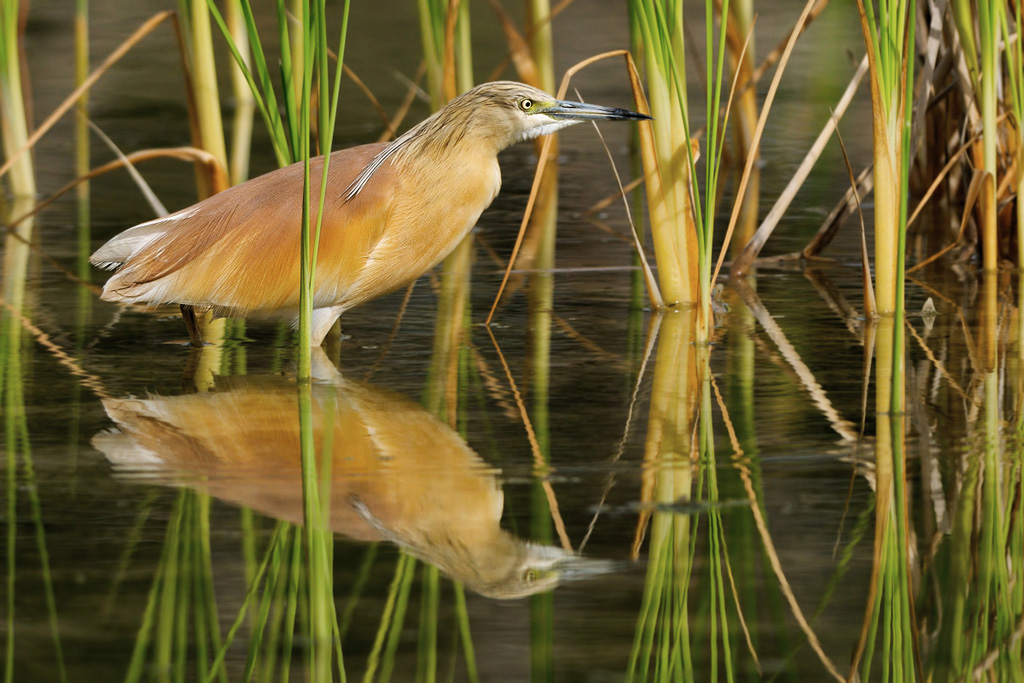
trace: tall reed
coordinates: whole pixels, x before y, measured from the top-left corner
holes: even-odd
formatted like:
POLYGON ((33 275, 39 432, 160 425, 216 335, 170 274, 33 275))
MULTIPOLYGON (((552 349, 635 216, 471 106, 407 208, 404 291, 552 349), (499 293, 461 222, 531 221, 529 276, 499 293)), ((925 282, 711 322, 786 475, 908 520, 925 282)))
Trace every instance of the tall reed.
MULTIPOLYGON (((5 462, 4 513, 6 518, 5 561, 6 584, 4 592, 5 636, 3 676, 5 683, 15 682, 15 660, 18 656, 16 623, 18 523, 18 502, 27 500, 39 564, 39 571, 53 649, 52 655, 58 680, 63 683, 68 680, 66 671, 40 496, 33 463, 32 443, 24 394, 23 360, 26 350, 21 346, 26 337, 23 327, 24 312, 28 307, 26 286, 30 249, 24 235, 31 235, 33 226, 31 218, 19 226, 19 232, 9 232, 4 241, 3 288, 3 307, 0 311, 0 399, 2 408, 3 449, 5 462)), ((9 208, 11 216, 21 216, 32 207, 35 199, 20 195, 9 208)))
POLYGON ((983 143, 983 158, 985 178, 982 194, 982 213, 983 265, 986 271, 996 271, 998 264, 997 204, 996 198, 997 172, 997 151, 999 131, 997 127, 997 93, 1001 71, 998 67, 998 58, 1000 33, 999 26, 999 6, 1006 4, 998 0, 979 0, 977 25, 980 38, 981 62, 981 100, 983 143))
MULTIPOLYGON (((535 463, 538 474, 544 477, 552 459, 549 399, 551 378, 551 343, 555 280, 554 275, 558 213, 559 171, 557 135, 552 138, 531 218, 523 250, 532 256, 532 273, 528 276, 527 291, 529 316, 528 337, 529 363, 528 392, 530 420, 536 433, 539 461, 535 463)), ((555 610, 553 593, 546 591, 530 597, 530 662, 533 681, 551 681, 555 674, 555 610)), ((548 92, 554 92, 557 86, 555 78, 553 32, 549 0, 530 0, 526 7, 526 34, 536 76, 534 85, 548 92)), ((535 479, 530 490, 530 537, 533 543, 551 544, 554 537, 551 505, 542 482, 535 479)), ((534 141, 535 152, 540 157, 544 139, 534 141)))
MULTIPOLYGON (((3 123, 2 129, 4 156, 9 159, 26 144, 29 136, 29 122, 27 117, 22 79, 22 64, 20 56, 20 29, 23 11, 27 11, 18 0, 4 0, 0 5, 0 104, 3 123)), ((9 173, 10 192, 16 197, 34 197, 37 191, 31 154, 22 154, 15 162, 9 173)))
MULTIPOLYGON (((197 117, 199 142, 197 146, 212 154, 223 169, 228 169, 228 160, 222 118, 220 97, 213 46, 213 38, 208 7, 202 0, 194 0, 188 7, 188 35, 190 39, 193 88, 197 117)), ((204 197, 225 188, 204 187, 201 193, 204 197)), ((198 177, 201 184, 206 183, 206 174, 199 172, 198 177)))
MULTIPOLYGON (((752 0, 731 0, 729 14, 721 19, 728 22, 728 46, 730 65, 734 82, 746 84, 742 91, 737 94, 731 110, 732 140, 731 158, 738 179, 749 154, 759 154, 753 147, 758 116, 757 87, 751 80, 754 74, 754 57, 756 53, 752 33, 755 13, 752 0)), ((760 198, 760 170, 755 167, 750 175, 746 191, 741 199, 741 209, 735 234, 729 245, 732 253, 738 254, 752 237, 758 225, 760 198)))
POLYGON ((898 292, 902 287, 903 270, 902 265, 906 226, 909 180, 910 142, 910 125, 912 118, 915 51, 914 47, 916 0, 882 0, 876 14, 873 2, 858 1, 862 29, 868 52, 873 114, 872 123, 875 185, 875 294, 878 312, 883 315, 891 315, 898 309, 898 292))
POLYGON ((1024 46, 1019 32, 1022 25, 1022 12, 1021 3, 1013 3, 1013 28, 1017 33, 1015 38, 1011 38, 1011 25, 1005 3, 997 3, 997 7, 1005 52, 1008 91, 1007 96, 1007 107, 1014 124, 1011 133, 1015 150, 1015 159, 1018 171, 1016 175, 1016 189, 1017 255, 1018 268, 1024 265, 1024 172, 1020 172, 1024 167, 1024 46))
MULTIPOLYGON (((248 83, 270 134, 278 160, 283 165, 297 160, 303 167, 303 186, 300 249, 298 364, 298 413, 303 485, 303 540, 308 638, 310 642, 307 663, 313 677, 319 679, 331 676, 332 642, 340 672, 344 679, 340 640, 333 600, 333 537, 329 529, 330 487, 330 456, 318 458, 323 471, 318 471, 310 379, 312 372, 311 323, 316 267, 335 123, 337 114, 349 12, 348 0, 342 5, 337 65, 332 75, 329 65, 326 4, 324 0, 297 5, 297 30, 290 32, 288 15, 283 3, 278 3, 278 33, 281 38, 281 113, 252 9, 246 0, 241 3, 254 70, 250 69, 229 28, 211 0, 207 3, 231 50, 237 66, 248 83), (321 178, 311 178, 311 159, 318 149, 324 153, 321 178), (313 120, 320 138, 313 139, 313 120)), ((285 622, 290 630, 296 610, 289 608, 291 616, 285 622)), ((299 565, 293 565, 292 575, 297 586, 299 565)), ((329 454, 329 438, 319 445, 329 454)))
POLYGON ((299 343, 299 377, 308 378, 311 372, 310 342, 313 286, 315 279, 316 259, 330 156, 325 153, 322 176, 316 186, 318 197, 314 216, 312 206, 312 180, 309 176, 309 160, 319 149, 326 153, 331 149, 339 99, 342 67, 347 29, 349 3, 345 2, 342 9, 342 24, 337 50, 338 62, 332 76, 329 66, 325 3, 321 0, 310 6, 303 3, 299 20, 299 44, 293 45, 289 38, 289 20, 283 5, 279 5, 278 27, 282 42, 280 99, 274 88, 271 74, 252 10, 247 0, 243 1, 241 9, 247 32, 252 64, 250 69, 227 24, 212 0, 206 1, 229 46, 238 68, 249 85, 270 134, 275 153, 281 166, 301 160, 304 166, 303 213, 301 237, 299 343), (311 123, 315 117, 319 139, 314 143, 311 123), (292 48, 303 58, 300 64, 294 64, 292 48), (314 82, 317 87, 315 108, 313 94, 314 82), (294 88, 296 83, 300 86, 297 97, 294 88))
MULTIPOLYGON (((85 181, 79 185, 76 191, 78 207, 78 267, 76 273, 81 281, 90 282, 92 268, 88 258, 91 253, 90 206, 89 182, 85 181)), ((76 0, 75 23, 75 78, 76 88, 84 83, 89 73, 89 37, 88 0, 76 0)), ((79 178, 83 177, 90 171, 90 141, 88 123, 88 95, 84 94, 79 100, 76 108, 78 116, 75 122, 75 142, 76 146, 75 171, 79 178)), ((79 317, 79 329, 84 328, 85 319, 91 302, 91 295, 86 288, 80 288, 78 309, 79 317)))
MULTIPOLYGON (((238 184, 245 181, 249 174, 249 163, 255 105, 254 97, 246 81, 245 75, 233 60, 230 75, 232 96, 234 100, 235 112, 232 124, 232 135, 229 166, 229 176, 232 184, 238 184)), ((250 48, 246 36, 246 28, 239 2, 229 2, 226 9, 227 14, 226 22, 242 61, 250 70, 252 67, 250 48)))
POLYGON ((976 125, 980 112, 981 141, 975 150, 975 159, 982 173, 982 188, 978 213, 980 217, 979 231, 982 244, 983 266, 985 270, 995 270, 998 265, 998 230, 996 188, 997 184, 998 152, 1000 131, 997 125, 1001 71, 999 61, 1001 31, 1000 26, 1005 15, 1005 3, 994 0, 980 0, 976 2, 952 0, 952 12, 970 78, 966 88, 971 97, 967 113, 972 126, 976 125))
MULTIPOLYGON (((647 69, 653 125, 653 150, 643 146, 644 175, 663 297, 674 304, 697 304, 702 312, 696 339, 706 344, 712 331, 711 289, 720 264, 714 258, 716 209, 726 136, 729 100, 722 96, 727 89, 725 67, 730 21, 723 19, 715 30, 716 3, 705 2, 705 149, 702 155, 692 131, 692 122, 686 98, 683 15, 683 3, 671 1, 662 6, 649 0, 633 0, 630 5, 634 42, 638 44, 647 69), (698 182, 697 159, 703 159, 703 175, 698 182)), ((787 59, 812 7, 808 2, 787 44, 747 149, 735 207, 724 242, 731 241, 750 179, 759 138, 787 59)), ((730 17, 730 0, 726 0, 716 8, 720 17, 730 17)), ((742 46, 733 57, 742 61, 745 52, 742 46)), ((749 34, 740 45, 746 46, 749 34)))
MULTIPOLYGON (((2 279, 3 308, 0 312, 0 395, 3 407, 4 450, 6 463, 5 476, 6 555, 4 681, 10 683, 15 680, 16 637, 16 568, 18 527, 17 520, 19 486, 18 464, 22 465, 34 521, 58 673, 61 681, 67 680, 61 648, 41 511, 32 466, 31 444, 23 392, 22 358, 24 333, 21 318, 25 305, 30 243, 35 222, 29 218, 5 234, 2 279)), ((22 12, 28 10, 17 0, 4 0, 0 5, 0 125, 4 157, 8 160, 27 143, 29 125, 21 75, 23 66, 20 51, 22 12)), ((14 200, 4 221, 23 215, 33 206, 36 184, 31 154, 21 154, 9 172, 9 187, 14 200)))
POLYGON ((698 219, 691 200, 696 197, 688 111, 683 19, 683 3, 679 0, 670 0, 663 5, 653 0, 631 0, 629 7, 633 42, 640 47, 643 64, 646 70, 655 146, 654 155, 643 155, 651 229, 659 272, 659 280, 663 297, 669 303, 696 304, 699 300, 699 271, 703 252, 698 243, 698 219))
POLYGON ((147 664, 177 680, 183 680, 190 669, 195 671, 199 680, 227 682, 226 674, 218 663, 218 654, 223 647, 213 583, 213 573, 210 547, 209 496, 186 488, 180 490, 168 522, 162 555, 149 593, 142 623, 137 634, 125 681, 129 683, 143 679, 147 664))
MULTIPOLYGON (((907 495, 904 419, 905 403, 905 355, 904 340, 905 258, 914 81, 916 4, 914 0, 882 0, 876 15, 873 3, 858 0, 861 26, 867 48, 872 97, 875 204, 875 297, 878 313, 883 316, 875 330, 876 368, 876 526, 874 570, 863 630, 854 662, 865 679, 870 671, 879 631, 883 646, 881 660, 886 680, 917 680, 919 667, 909 556, 910 530, 907 495)), ((872 345, 869 339, 865 345, 870 352, 872 345)))
MULTIPOLYGON (((529 599, 529 644, 531 681, 549 682, 554 680, 554 619, 555 611, 553 594, 549 592, 531 595, 529 599)), ((533 543, 548 545, 553 541, 554 535, 551 507, 542 483, 535 479, 530 488, 530 515, 529 534, 533 543)), ((542 455, 548 453, 546 410, 541 415, 540 438, 544 440, 540 445, 542 455)), ((546 471, 540 470, 537 479, 546 475, 546 471)))

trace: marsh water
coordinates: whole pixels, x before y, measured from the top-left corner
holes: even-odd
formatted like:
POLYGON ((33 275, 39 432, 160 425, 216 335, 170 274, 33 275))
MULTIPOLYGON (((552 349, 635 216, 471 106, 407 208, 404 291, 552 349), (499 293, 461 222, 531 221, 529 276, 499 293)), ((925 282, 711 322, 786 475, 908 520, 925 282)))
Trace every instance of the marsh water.
MULTIPOLYGON (((581 126, 560 134, 555 266, 518 270, 489 330, 483 327, 526 203, 535 163, 534 147, 522 144, 502 154, 503 190, 474 232, 469 275, 421 277, 403 311, 401 291, 343 315, 344 337, 326 346, 336 377, 313 384, 311 416, 331 501, 333 603, 344 670, 351 680, 609 681, 658 679, 815 681, 846 677, 869 627, 901 595, 871 581, 885 533, 877 527, 880 427, 863 310, 858 222, 849 220, 820 262, 766 261, 746 283, 726 283, 711 348, 694 347, 687 312, 656 315, 647 308, 620 203, 591 216, 587 210, 617 186, 594 130, 581 126), (468 286, 465 332, 446 353, 439 331, 452 326, 449 278, 468 286), (704 352, 711 371, 700 389, 690 375, 704 352), (704 419, 710 443, 684 447, 704 419)), ((29 248, 8 238, 5 252, 3 518, 3 672, 13 681, 199 680, 223 644, 227 680, 243 680, 252 657, 259 680, 308 676, 310 610, 298 551, 303 509, 293 331, 271 322, 228 323, 220 343, 195 352, 176 311, 123 310, 99 300, 93 288, 105 274, 82 266, 82 255, 153 213, 127 175, 119 171, 91 182, 86 220, 72 191, 35 218, 29 248)), ((1021 616, 1020 444, 1012 435, 1020 419, 1016 274, 983 281, 968 264, 935 266, 908 283, 908 310, 916 314, 930 298, 936 313, 908 317, 906 434, 907 578, 922 669, 936 680, 1020 677, 1018 622, 1003 643, 989 624, 1021 616), (997 556, 988 523, 1008 552, 997 556)), ((855 70, 847 54, 864 52, 852 3, 836 3, 809 28, 785 77, 761 152, 761 215, 775 200, 855 70)), ((189 144, 187 115, 174 39, 164 30, 141 42, 91 93, 90 117, 125 151, 189 144)), ((421 57, 414 2, 354 6, 347 60, 390 112, 396 110, 421 57)), ((70 3, 34 2, 30 10, 26 46, 35 120, 43 118, 73 88, 70 3)), ((593 53, 628 46, 628 17, 619 3, 578 1, 554 21, 558 71, 593 53)), ((765 251, 780 256, 801 249, 849 185, 838 150, 830 147, 765 251)), ((94 63, 165 3, 120 3, 90 2, 94 63)), ((40 196, 74 178, 72 116, 41 141, 34 158, 40 196)), ((138 168, 170 211, 196 201, 192 165, 161 160, 138 168)), ((587 102, 630 107, 627 77, 617 61, 590 68, 574 81, 587 102)), ((338 146, 376 140, 382 128, 370 105, 351 87, 345 92, 338 146)), ((473 5, 477 78, 485 79, 506 57, 499 28, 483 3, 473 5)), ((869 161, 868 92, 863 91, 841 125, 855 168, 869 161)), ((793 23, 797 7, 775 2, 760 9, 757 54, 765 54, 793 23)), ((620 170, 628 176, 630 131, 626 124, 602 127, 620 170)), ((257 119, 252 174, 273 169, 273 159, 257 119)), ((869 671, 900 652, 877 646, 869 671)), ((93 165, 113 157, 100 141, 93 141, 93 165)), ((418 101, 409 122, 429 113, 418 101)))

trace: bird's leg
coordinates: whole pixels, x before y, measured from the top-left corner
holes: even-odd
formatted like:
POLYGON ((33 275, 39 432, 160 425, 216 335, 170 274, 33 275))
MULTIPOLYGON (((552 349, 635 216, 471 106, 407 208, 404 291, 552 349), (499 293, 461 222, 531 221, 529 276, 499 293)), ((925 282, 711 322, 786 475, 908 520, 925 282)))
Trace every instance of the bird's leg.
POLYGON ((334 307, 314 309, 312 313, 311 328, 311 346, 320 346, 335 322, 344 310, 340 305, 334 307))
POLYGON ((190 339, 192 347, 202 348, 204 344, 202 335, 194 309, 191 305, 181 304, 180 310, 186 325, 190 339))

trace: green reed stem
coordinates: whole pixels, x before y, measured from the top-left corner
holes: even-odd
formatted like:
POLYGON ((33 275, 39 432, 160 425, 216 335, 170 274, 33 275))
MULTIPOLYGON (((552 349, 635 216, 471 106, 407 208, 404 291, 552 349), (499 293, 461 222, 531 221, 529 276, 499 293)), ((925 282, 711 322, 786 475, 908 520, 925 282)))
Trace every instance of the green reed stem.
MULTIPOLYGON (((92 251, 90 218, 90 187, 88 181, 80 183, 76 189, 77 203, 77 260, 76 275, 84 283, 90 282, 93 269, 88 259, 92 251)), ((75 81, 76 87, 84 83, 89 74, 89 41, 88 0, 76 0, 75 23, 75 81)), ((88 173, 90 165, 90 133, 88 125, 88 91, 79 98, 76 105, 75 136, 76 155, 75 160, 75 175, 80 178, 88 173)), ((79 350, 85 343, 85 329, 92 303, 92 293, 85 287, 79 287, 76 311, 76 345, 79 350)), ((77 434, 81 402, 74 399, 76 428, 72 434, 77 434)), ((81 392, 81 386, 76 384, 76 391, 81 392)))
POLYGON ((311 326, 315 280, 316 258, 318 251, 324 209, 330 158, 330 150, 337 111, 348 19, 349 1, 345 0, 343 12, 343 23, 339 46, 333 93, 329 92, 328 50, 326 39, 326 6, 324 0, 318 0, 313 8, 303 4, 304 50, 304 62, 299 126, 304 174, 301 247, 298 375, 301 381, 307 381, 311 374, 311 326), (324 157, 315 227, 311 227, 310 204, 310 161, 311 149, 310 138, 311 94, 314 65, 317 60, 320 89, 320 132, 325 153, 324 157), (329 109, 324 108, 329 101, 329 109))
POLYGON ((475 658, 475 655, 464 588, 461 582, 453 581, 452 584, 455 601, 455 612, 458 624, 459 634, 462 645, 466 668, 466 676, 469 681, 476 683, 480 680, 475 658))
POLYGON ((372 648, 370 653, 364 678, 364 683, 372 683, 374 676, 379 665, 380 655, 392 617, 401 587, 405 577, 405 564, 407 556, 400 554, 389 589, 387 598, 372 648))
POLYGON ((174 588, 173 627, 168 634, 172 647, 174 664, 171 670, 176 681, 183 683, 184 679, 189 641, 188 619, 190 603, 193 598, 191 589, 194 583, 193 549, 192 536, 195 512, 195 492, 191 490, 182 490, 186 494, 182 507, 182 518, 180 524, 178 575, 178 582, 174 588))
POLYGON ((287 592, 285 600, 286 609, 284 641, 282 647, 282 657, 280 681, 287 683, 291 667, 296 617, 300 601, 299 597, 300 593, 302 549, 302 541, 301 534, 296 531, 291 537, 287 592))
POLYGON ((244 621, 248 609, 259 588, 259 584, 263 577, 276 549, 278 543, 282 542, 281 537, 287 537, 288 523, 278 521, 254 580, 249 586, 235 619, 228 631, 222 645, 212 663, 205 683, 213 683, 214 677, 218 676, 228 649, 231 645, 238 630, 244 621))
MULTIPOLYGON (((6 638, 4 676, 5 683, 12 683, 14 672, 15 633, 14 625, 15 607, 16 569, 17 511, 16 505, 17 495, 17 471, 15 454, 16 438, 12 423, 13 419, 11 411, 7 410, 5 422, 6 472, 6 514, 7 524, 6 553, 6 568, 7 572, 6 591, 6 638)), ((7 329, 7 314, 5 313, 2 320, 7 329)), ((0 353, 0 357, 7 355, 0 353)))
POLYGON ((248 0, 242 0, 242 8, 259 85, 250 71, 225 22, 211 0, 207 0, 211 13, 228 43, 239 69, 244 75, 269 130, 281 166, 296 160, 303 162, 303 190, 300 252, 298 377, 307 382, 311 374, 310 345, 316 258, 323 212, 331 142, 336 118, 349 9, 349 1, 344 2, 342 29, 338 51, 339 59, 330 93, 326 35, 326 4, 324 0, 301 4, 299 29, 290 38, 288 14, 284 0, 278 0, 276 7, 281 48, 280 65, 284 118, 277 113, 277 99, 248 0), (311 195, 310 158, 314 153, 310 124, 312 113, 311 99, 314 74, 319 78, 319 122, 322 150, 326 153, 320 185, 318 211, 315 226, 311 221, 311 195))
MULTIPOLYGON (((319 60, 318 68, 319 96, 319 125, 321 152, 324 156, 313 249, 308 284, 311 300, 315 276, 316 262, 319 249, 332 147, 337 115, 349 18, 350 0, 344 0, 342 12, 342 24, 337 52, 338 57, 334 77, 333 90, 329 86, 328 78, 329 72, 326 26, 326 15, 325 4, 322 0, 316 4, 317 46, 315 53, 319 60), (330 102, 330 107, 323 106, 324 102, 330 102)), ((300 344, 305 340, 300 335, 300 344)))
POLYGON ((394 617, 390 627, 386 644, 382 657, 381 674, 379 680, 385 683, 391 680, 395 659, 408 606, 411 589, 417 565, 416 559, 411 556, 407 556, 405 573, 398 598, 395 604, 394 617))
POLYGON ((213 47, 213 41, 209 11, 206 4, 201 0, 190 0, 192 62, 193 79, 202 146, 218 160, 224 169, 228 169, 228 162, 221 114, 220 101, 213 47))
POLYGON ((410 590, 415 573, 417 561, 411 556, 403 553, 399 557, 372 650, 369 656, 363 683, 371 683, 375 680, 389 681, 393 669, 394 659, 408 604, 410 590), (381 667, 380 675, 375 677, 378 667, 381 667))
MULTIPOLYGON (((667 301, 701 304, 702 315, 698 341, 707 342, 711 317, 711 280, 714 263, 714 214, 728 122, 719 117, 726 74, 725 65, 728 21, 722 20, 715 31, 715 3, 705 2, 706 76, 705 110, 707 131, 707 147, 704 159, 703 197, 696 183, 697 174, 696 161, 690 142, 692 138, 687 100, 682 2, 659 3, 648 0, 633 0, 630 4, 632 25, 639 38, 647 71, 658 161, 657 171, 663 185, 660 197, 649 196, 652 229, 662 289, 667 301), (659 207, 663 202, 668 215, 659 207)), ((718 10, 721 17, 729 17, 729 0, 724 0, 718 10)))
POLYGON ((54 649, 53 657, 59 681, 67 682, 67 674, 61 642, 56 602, 40 499, 33 461, 31 444, 24 404, 23 383, 19 352, 21 330, 14 318, 5 313, 2 317, 4 339, 0 352, 5 414, 5 439, 7 467, 8 515, 8 615, 6 679, 13 681, 16 548, 17 530, 16 526, 17 464, 20 457, 40 565, 40 571, 51 637, 54 649))
MULTIPOLYGON (((266 632, 271 610, 275 602, 275 597, 284 582, 279 581, 284 552, 283 548, 288 542, 290 538, 290 528, 286 528, 285 533, 280 537, 277 545, 269 550, 272 552, 272 558, 263 587, 262 596, 259 602, 259 608, 252 625, 252 635, 248 644, 248 650, 246 664, 242 680, 247 681, 251 680, 258 659, 261 643, 266 632)), ((269 672, 273 670, 273 662, 268 659, 265 665, 264 671, 269 672)))
MULTIPOLYGON (((21 4, 19 0, 1 0, 0 5, 0 118, 3 122, 2 132, 5 157, 9 157, 27 143, 29 123, 27 119, 23 93, 22 66, 19 49, 21 4)), ((35 197, 36 185, 31 154, 22 154, 8 173, 11 192, 15 197, 35 197)))
POLYGON ((666 557, 671 558, 671 553, 665 552, 663 545, 671 539, 656 539, 652 536, 648 558, 643 595, 627 671, 626 681, 643 681, 647 679, 656 625, 664 591, 666 568, 663 561, 666 557))
POLYGON ((214 0, 207 0, 207 5, 225 40, 233 56, 237 67, 245 79, 254 97, 257 106, 266 125, 279 166, 288 165, 295 160, 289 137, 285 130, 272 80, 252 9, 248 0, 240 0, 240 8, 245 25, 250 46, 253 65, 252 71, 235 42, 233 35, 216 5, 214 0))
POLYGON ((426 73, 429 93, 431 98, 431 111, 438 111, 445 103, 443 89, 444 73, 443 75, 445 21, 448 3, 440 0, 417 0, 417 4, 424 58, 426 63, 426 73))
POLYGON ((714 642, 718 628, 715 624, 716 619, 720 620, 720 628, 725 680, 734 681, 736 677, 729 624, 729 589, 724 575, 730 570, 725 528, 721 508, 717 503, 720 499, 713 429, 711 384, 706 352, 702 363, 705 367, 705 375, 702 381, 702 393, 700 416, 701 459, 708 485, 708 499, 711 503, 708 513, 709 520, 708 529, 711 582, 711 603, 710 614, 712 622, 712 661, 717 660, 714 642))
MULTIPOLYGON (((75 86, 80 86, 88 77, 90 71, 89 56, 89 0, 75 0, 74 34, 75 38, 75 86)), ((81 177, 88 173, 90 166, 90 155, 88 118, 88 108, 89 94, 87 90, 76 102, 76 110, 78 114, 75 124, 76 158, 76 176, 81 177)), ((77 191, 80 202, 79 221, 89 224, 88 212, 89 182, 83 182, 78 187, 77 191)))
POLYGON ((170 553, 171 549, 169 544, 164 544, 151 587, 148 592, 147 603, 139 629, 136 635, 134 647, 125 679, 125 683, 135 683, 141 679, 145 664, 145 654, 149 646, 156 618, 158 599, 163 581, 166 565, 165 561, 170 553))
POLYGON ((140 542, 141 536, 153 504, 156 500, 157 494, 155 490, 150 490, 143 500, 134 523, 126 536, 125 547, 118 560, 117 567, 112 577, 110 591, 104 602, 101 612, 101 620, 106 621, 109 617, 118 601, 119 588, 131 563, 132 557, 140 542))
MULTIPOLYGON (((288 543, 293 542, 294 536, 290 532, 292 528, 289 525, 289 537, 282 543, 279 565, 271 567, 267 580, 270 590, 263 593, 263 601, 269 611, 267 619, 268 626, 261 625, 260 632, 267 634, 261 637, 265 640, 263 663, 261 667, 260 681, 273 681, 275 674, 278 654, 283 651, 281 644, 282 632, 284 628, 284 618, 286 610, 286 593, 289 581, 287 572, 282 576, 280 569, 284 567, 283 558, 289 553, 288 543)), ((254 659, 258 657, 258 653, 251 653, 250 657, 254 659)))
POLYGON ((671 0, 663 4, 650 0, 631 0, 629 7, 634 42, 640 45, 647 76, 654 134, 656 160, 645 159, 645 176, 657 176, 661 188, 653 190, 648 186, 648 207, 662 293, 668 302, 694 303, 698 301, 696 274, 703 249, 701 243, 702 231, 692 227, 701 225, 700 207, 691 182, 695 179, 689 136, 682 2, 671 0), (680 154, 686 155, 686 164, 676 163, 680 154))
POLYGON ((324 532, 327 527, 320 501, 319 489, 320 485, 313 436, 311 384, 299 383, 299 418, 301 451, 303 502, 303 524, 308 594, 309 656, 308 664, 314 681, 330 675, 331 657, 330 643, 332 627, 328 622, 327 605, 332 599, 333 582, 325 548, 330 541, 324 532))
MULTIPOLYGON (((248 179, 255 106, 254 96, 247 83, 245 74, 232 62, 230 73, 232 94, 235 104, 235 114, 233 119, 229 166, 230 183, 235 186, 248 179)), ((239 0, 230 0, 226 6, 226 24, 232 37, 232 42, 242 62, 251 70, 251 52, 247 37, 245 21, 239 0)))
MULTIPOLYGON (((1006 3, 996 3, 998 14, 998 22, 1005 47, 1006 71, 1006 79, 1008 87, 1007 99, 1008 109, 1013 118, 1015 126, 1018 168, 1024 168, 1024 49, 1019 31, 1022 24, 1022 8, 1019 2, 1013 4, 1013 28, 1018 34, 1011 39, 1011 29, 1009 17, 1006 10, 1006 3)), ((1018 251, 1017 256, 1018 268, 1024 263, 1024 201, 1018 199, 1016 206, 1018 251)), ((1017 173, 1016 197, 1024 198, 1024 173, 1017 173)))
POLYGON ((175 504, 164 541, 168 549, 164 566, 163 579, 158 596, 159 607, 155 625, 155 650, 154 654, 155 666, 162 671, 171 671, 173 651, 173 635, 176 599, 175 595, 178 587, 181 564, 179 558, 181 547, 180 540, 183 509, 183 497, 187 491, 181 490, 175 504))
MULTIPOLYGON (((529 596, 530 652, 531 681, 552 681, 554 672, 554 602, 552 593, 542 593, 529 596)), ((532 500, 530 526, 530 538, 536 543, 550 544, 553 535, 550 508, 547 498, 540 481, 535 479, 531 494, 532 500)))
POLYGON ((905 216, 908 179, 902 169, 907 167, 908 134, 913 102, 914 31, 912 18, 916 16, 915 0, 882 0, 877 18, 872 3, 858 0, 865 40, 870 55, 873 107, 873 130, 876 180, 875 241, 875 275, 878 309, 881 314, 892 314, 896 308, 897 270, 896 260, 899 250, 899 232, 905 229, 905 216))
MULTIPOLYGON (((293 127, 297 126, 299 139, 297 157, 303 165, 303 182, 300 247, 300 280, 297 375, 300 383, 307 384, 311 376, 312 301, 314 277, 311 247, 311 188, 310 165, 311 152, 310 125, 314 38, 316 28, 312 23, 308 5, 304 3, 302 21, 304 43, 302 53, 305 58, 301 78, 301 102, 294 117, 289 117, 293 127)), ((302 446, 304 510, 307 506, 306 500, 310 493, 306 488, 307 478, 305 473, 307 460, 313 463, 313 485, 316 486, 315 465, 313 461, 313 439, 311 423, 300 429, 300 439, 302 446)), ((283 41, 287 41, 287 18, 278 17, 283 41)), ((282 42, 282 69, 287 62, 288 49, 282 42)), ((300 422, 305 399, 303 395, 309 393, 300 390, 300 422)), ((287 87, 287 77, 283 77, 286 103, 292 88, 287 87)), ((284 0, 278 0, 279 12, 283 13, 284 0)), ((312 544, 307 542, 307 554, 312 550, 312 544)))
POLYGON ((247 586, 253 580, 257 563, 257 550, 256 545, 257 541, 255 516, 251 508, 244 507, 239 510, 240 520, 242 553, 245 569, 245 578, 247 586))
MULTIPOLYGON (((197 531, 200 557, 201 581, 202 592, 200 604, 205 605, 205 617, 210 636, 210 644, 215 651, 219 651, 222 645, 219 616, 217 606, 213 581, 213 567, 211 551, 210 512, 211 501, 208 494, 202 493, 200 497, 200 508, 198 518, 199 527, 197 531)), ((222 683, 227 683, 226 673, 222 671, 220 679, 222 683)))
POLYGON ((977 25, 980 41, 982 70, 980 95, 983 136, 983 160, 985 173, 991 177, 992 191, 983 191, 981 198, 984 219, 982 228, 984 269, 990 271, 998 269, 997 209, 995 188, 997 183, 997 143, 999 132, 997 125, 997 94, 1000 72, 997 68, 999 48, 999 12, 997 6, 1005 3, 1000 0, 979 0, 977 25))
POLYGON ((424 564, 421 572, 422 582, 417 668, 417 681, 432 683, 436 680, 438 641, 438 618, 440 602, 440 583, 439 570, 434 565, 424 564))
MULTIPOLYGON (((893 416, 892 431, 895 481, 894 486, 895 536, 896 550, 893 574, 896 582, 893 601, 896 607, 899 627, 896 633, 897 645, 893 659, 898 665, 896 680, 917 680, 918 652, 914 619, 912 575, 910 560, 910 549, 912 541, 910 534, 910 520, 908 516, 906 451, 904 441, 905 428, 903 414, 893 416)), ((903 315, 897 311, 897 322, 901 321, 903 315)))
POLYGON ((0 395, 3 399, 4 411, 5 478, 6 552, 6 590, 5 601, 6 613, 4 681, 10 683, 13 679, 14 668, 15 634, 14 624, 15 610, 17 527, 17 457, 16 411, 11 409, 15 404, 7 388, 21 381, 20 373, 11 359, 16 356, 20 348, 20 332, 13 315, 4 308, 0 313, 0 395))
POLYGON ((339 632, 339 638, 343 641, 351 625, 354 611, 359 599, 363 593, 371 576, 378 548, 378 543, 372 543, 367 547, 355 581, 354 581, 340 619, 339 632))

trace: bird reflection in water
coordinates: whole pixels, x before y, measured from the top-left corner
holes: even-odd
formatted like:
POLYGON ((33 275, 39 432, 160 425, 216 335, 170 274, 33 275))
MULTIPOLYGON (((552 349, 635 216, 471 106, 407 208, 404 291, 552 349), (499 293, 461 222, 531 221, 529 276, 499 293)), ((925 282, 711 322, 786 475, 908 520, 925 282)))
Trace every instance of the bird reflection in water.
MULTIPOLYGON (((562 579, 605 572, 603 561, 583 559, 563 549, 526 542, 500 527, 504 498, 496 475, 456 432, 417 404, 394 392, 337 378, 333 383, 314 383, 312 415, 318 454, 327 436, 333 453, 330 522, 333 532, 361 541, 389 541, 431 564, 475 592, 495 598, 517 598, 550 589, 562 579)), ((189 485, 224 500, 297 525, 302 522, 299 422, 295 385, 279 378, 219 380, 217 391, 169 397, 104 399, 102 404, 117 428, 97 435, 92 442, 117 468, 164 483, 189 485)))

